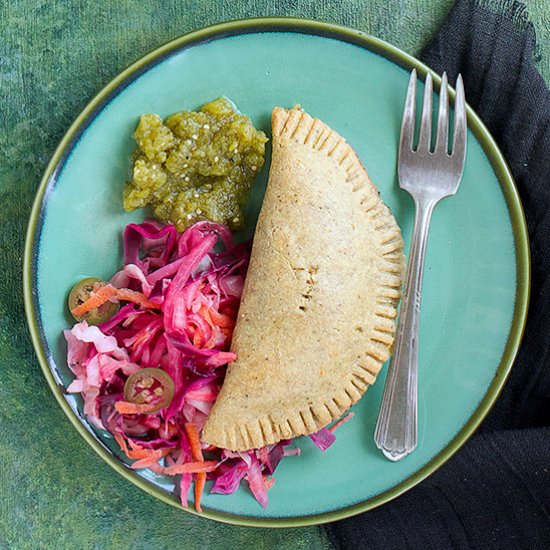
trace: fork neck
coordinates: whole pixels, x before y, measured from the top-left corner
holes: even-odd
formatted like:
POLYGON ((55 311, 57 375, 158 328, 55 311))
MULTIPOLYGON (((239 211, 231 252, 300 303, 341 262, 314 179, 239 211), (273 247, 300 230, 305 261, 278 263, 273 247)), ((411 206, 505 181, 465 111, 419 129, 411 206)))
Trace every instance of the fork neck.
POLYGON ((424 225, 427 232, 433 211, 439 201, 432 198, 420 197, 421 198, 413 197, 415 208, 415 217, 413 233, 413 238, 424 225))
POLYGON ((424 260, 431 218, 434 208, 438 201, 421 199, 415 199, 415 217, 409 254, 409 259, 406 279, 405 284, 405 296, 411 288, 414 288, 414 293, 419 292, 422 282, 424 266, 424 260))

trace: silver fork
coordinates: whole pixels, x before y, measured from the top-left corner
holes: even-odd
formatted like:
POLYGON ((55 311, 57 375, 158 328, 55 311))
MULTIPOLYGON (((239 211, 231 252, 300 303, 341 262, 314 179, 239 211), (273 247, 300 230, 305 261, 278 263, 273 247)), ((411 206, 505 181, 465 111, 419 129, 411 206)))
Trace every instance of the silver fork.
POLYGON ((457 78, 455 103, 453 140, 450 154, 448 149, 449 119, 449 105, 446 72, 442 76, 435 145, 432 152, 432 77, 429 72, 426 78, 418 146, 413 151, 415 116, 417 70, 413 69, 409 83, 402 123, 398 163, 399 186, 412 196, 415 206, 415 218, 404 290, 393 353, 391 359, 374 438, 377 446, 389 460, 398 461, 414 450, 417 445, 417 408, 418 342, 422 280, 429 225, 434 207, 444 198, 456 194, 461 178, 465 160, 467 127, 464 89, 461 75, 457 78))

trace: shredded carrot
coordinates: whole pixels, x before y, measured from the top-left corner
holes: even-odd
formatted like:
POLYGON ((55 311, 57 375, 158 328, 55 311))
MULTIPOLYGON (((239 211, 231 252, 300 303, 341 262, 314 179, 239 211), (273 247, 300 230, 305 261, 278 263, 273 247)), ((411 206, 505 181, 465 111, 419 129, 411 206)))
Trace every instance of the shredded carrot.
POLYGON ((193 344, 194 346, 199 348, 202 347, 202 338, 198 331, 196 331, 193 337, 193 344))
POLYGON ((151 455, 151 451, 136 445, 135 445, 131 447, 133 448, 127 450, 127 456, 132 459, 145 459, 150 457, 151 455))
POLYGON ((135 291, 130 289, 125 288, 116 289, 116 296, 119 300, 131 302, 138 304, 144 308, 155 309, 160 310, 161 306, 156 303, 148 301, 147 297, 143 293, 135 291))
POLYGON ((191 450, 192 456, 195 461, 203 461, 203 455, 199 435, 197 430, 194 424, 190 423, 185 423, 185 430, 187 435, 191 450))
POLYGON ((150 465, 149 464, 149 469, 153 472, 157 474, 164 474, 164 470, 166 470, 156 462, 150 465))
POLYGON ((199 462, 191 462, 167 467, 163 471, 166 475, 187 474, 198 474, 211 472, 215 470, 217 466, 217 461, 201 461, 199 462))
POLYGON ((210 311, 205 305, 201 306, 199 311, 202 316, 211 327, 215 324, 214 323, 210 315, 210 311))
POLYGON ((159 304, 149 301, 143 293, 124 288, 115 288, 112 284, 108 284, 96 288, 91 292, 89 298, 71 311, 74 316, 81 316, 93 309, 102 305, 112 298, 116 298, 119 300, 136 303, 144 308, 155 309, 159 310, 162 309, 159 304))
POLYGON ((115 439, 118 443, 121 448, 128 457, 130 451, 127 446, 125 438, 123 437, 119 434, 115 434, 115 439))
POLYGON ((206 479, 206 473, 197 473, 195 480, 195 506, 196 510, 200 513, 202 512, 201 501, 203 492, 205 487, 206 479))
POLYGON ((154 465, 158 465, 159 457, 155 455, 147 458, 145 458, 138 460, 133 463, 132 462, 131 468, 134 469, 150 468, 154 465))
POLYGON ((233 319, 228 315, 219 312, 211 308, 208 312, 212 320, 217 326, 225 328, 230 328, 234 327, 235 323, 234 319, 233 319))
POLYGON ((96 287, 94 289, 90 294, 87 300, 78 306, 71 310, 72 314, 77 317, 81 316, 93 309, 102 305, 117 294, 117 289, 108 283, 107 285, 96 287))
POLYGON ((333 425, 328 428, 329 432, 333 432, 339 427, 353 418, 354 414, 355 413, 351 412, 349 414, 341 419, 333 425))
MULTIPOLYGON (((193 459, 199 463, 204 461, 199 435, 195 425, 191 423, 185 423, 185 429, 188 439, 193 459)), ((204 490, 206 479, 206 472, 197 472, 195 478, 195 507, 198 512, 202 512, 201 503, 202 495, 204 490)))
POLYGON ((135 445, 129 452, 129 457, 135 459, 147 459, 155 457, 158 460, 168 455, 171 449, 158 449, 154 450, 152 449, 148 449, 135 445))
POLYGON ((151 404, 138 404, 120 400, 115 403, 115 409, 118 413, 123 414, 146 414, 155 411, 157 405, 151 404))
POLYGON ((221 331, 219 327, 213 326, 212 329, 212 333, 209 339, 204 346, 207 349, 213 349, 218 343, 219 345, 219 338, 221 331))
POLYGON ((211 327, 216 326, 226 328, 233 328, 236 322, 228 315, 219 312, 212 308, 208 308, 203 305, 200 310, 201 314, 211 327))
POLYGON ((119 434, 115 434, 115 438, 121 448, 130 459, 135 459, 136 461, 131 466, 132 469, 148 468, 158 472, 161 468, 158 461, 168 455, 171 449, 146 449, 135 444, 130 443, 132 448, 129 448, 124 437, 119 434))
POLYGON ((266 490, 268 490, 272 487, 275 482, 275 478, 273 477, 269 478, 266 476, 264 476, 263 479, 264 486, 266 490))

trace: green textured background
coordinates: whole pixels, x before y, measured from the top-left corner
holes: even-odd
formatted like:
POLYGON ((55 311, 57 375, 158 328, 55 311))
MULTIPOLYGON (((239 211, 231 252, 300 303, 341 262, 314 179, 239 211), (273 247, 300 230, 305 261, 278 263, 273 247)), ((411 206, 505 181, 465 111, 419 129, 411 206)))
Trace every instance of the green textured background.
MULTIPOLYGON (((197 28, 230 19, 267 15, 281 15, 316 18, 353 27, 380 37, 415 55, 428 41, 452 5, 452 0, 316 0, 284 0, 276 2, 256 0, 196 1, 158 0, 102 0, 90 1, 0 0, 0 549, 76 548, 104 549, 285 548, 330 548, 322 528, 267 530, 229 526, 198 518, 163 504, 118 476, 93 452, 71 426, 48 389, 33 352, 25 324, 21 278, 24 235, 33 197, 41 175, 60 138, 83 107, 112 77, 143 54, 173 38, 197 28)), ((550 83, 550 13, 547 0, 526 2, 538 34, 541 73, 550 83)))

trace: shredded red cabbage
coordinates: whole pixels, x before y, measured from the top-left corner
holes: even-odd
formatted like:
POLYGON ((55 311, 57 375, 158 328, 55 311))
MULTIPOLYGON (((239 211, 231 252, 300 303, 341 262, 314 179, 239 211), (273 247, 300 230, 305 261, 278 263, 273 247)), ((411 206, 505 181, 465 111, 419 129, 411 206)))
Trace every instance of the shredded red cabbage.
MULTIPOLYGON (((68 363, 76 377, 66 390, 72 393, 81 393, 84 399, 84 413, 94 425, 111 433, 129 458, 134 459, 133 468, 149 468, 158 474, 196 461, 184 425, 191 423, 200 432, 223 383, 227 364, 236 358, 229 350, 249 259, 249 245, 234 243, 230 232, 225 226, 208 222, 198 222, 179 236, 173 226, 164 226, 152 221, 139 224, 129 224, 123 233, 125 266, 110 279, 113 286, 143 293, 149 304, 160 305, 161 311, 130 303, 124 306, 109 320, 98 326, 88 326, 84 320, 64 332, 68 347, 68 363), (116 409, 117 403, 124 400, 124 385, 129 375, 142 368, 162 368, 174 380, 174 396, 166 408, 151 414, 120 414, 116 409)), ((230 494, 236 491, 242 480, 246 480, 253 495, 263 507, 268 506, 267 490, 273 483, 272 475, 283 456, 299 455, 299 449, 290 446, 292 441, 283 441, 278 444, 242 453, 201 445, 205 460, 218 462, 214 470, 207 473, 207 479, 213 480, 212 493, 230 494)), ((187 506, 189 488, 197 473, 182 473, 179 485, 182 505, 187 506)), ((310 437, 323 451, 333 443, 335 437, 327 428, 310 437)))
POLYGON ((309 436, 312 441, 320 450, 324 451, 330 447, 334 442, 336 437, 326 426, 317 432, 309 436))

